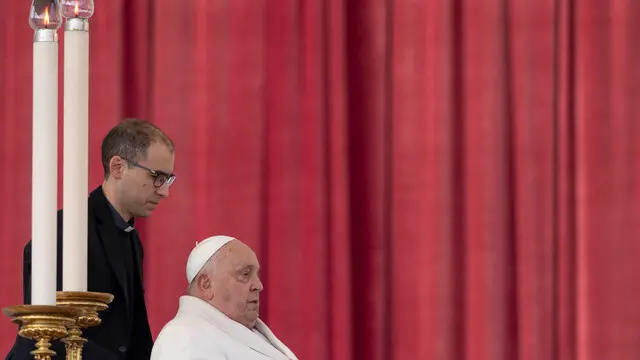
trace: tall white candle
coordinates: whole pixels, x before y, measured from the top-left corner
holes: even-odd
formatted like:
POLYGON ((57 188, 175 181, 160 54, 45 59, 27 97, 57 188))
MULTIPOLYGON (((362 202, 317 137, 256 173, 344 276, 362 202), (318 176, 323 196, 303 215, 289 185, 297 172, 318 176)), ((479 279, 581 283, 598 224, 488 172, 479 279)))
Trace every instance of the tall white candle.
MULTIPOLYGON (((57 225, 57 191, 58 101, 58 48, 57 33, 55 29, 37 29, 34 36, 33 57, 33 98, 32 177, 32 246, 31 303, 35 305, 56 305, 57 225)), ((47 22, 49 17, 47 12, 47 22)))
POLYGON ((88 20, 79 18, 70 18, 65 22, 64 43, 64 110, 63 203, 63 291, 87 291, 88 240, 88 211, 87 207, 88 185, 88 136, 89 52, 88 20))

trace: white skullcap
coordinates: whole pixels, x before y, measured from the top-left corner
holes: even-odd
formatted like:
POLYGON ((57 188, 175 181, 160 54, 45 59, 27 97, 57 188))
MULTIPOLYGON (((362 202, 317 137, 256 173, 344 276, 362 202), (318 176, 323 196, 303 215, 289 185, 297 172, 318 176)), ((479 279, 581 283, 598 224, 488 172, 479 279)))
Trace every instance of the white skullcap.
POLYGON ((221 235, 210 237, 201 242, 197 243, 195 247, 189 255, 186 267, 186 273, 189 285, 195 277, 211 257, 223 246, 229 242, 236 239, 232 237, 221 235))

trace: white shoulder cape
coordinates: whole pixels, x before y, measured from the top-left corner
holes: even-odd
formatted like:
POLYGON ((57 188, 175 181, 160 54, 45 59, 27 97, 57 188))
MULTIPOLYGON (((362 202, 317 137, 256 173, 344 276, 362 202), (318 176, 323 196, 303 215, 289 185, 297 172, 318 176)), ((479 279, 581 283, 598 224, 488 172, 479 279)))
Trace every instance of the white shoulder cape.
POLYGON ((268 359, 283 360, 298 360, 292 351, 284 345, 262 321, 258 320, 255 329, 262 334, 265 338, 226 316, 214 307, 204 301, 192 296, 181 296, 180 305, 176 316, 164 326, 157 339, 152 350, 151 360, 215 360, 219 359, 232 360, 264 360, 268 359))

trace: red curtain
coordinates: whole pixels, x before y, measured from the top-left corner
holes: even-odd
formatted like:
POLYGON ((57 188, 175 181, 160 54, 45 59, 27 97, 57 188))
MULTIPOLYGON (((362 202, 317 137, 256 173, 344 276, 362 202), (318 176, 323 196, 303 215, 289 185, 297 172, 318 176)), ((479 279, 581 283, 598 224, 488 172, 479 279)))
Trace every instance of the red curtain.
MULTIPOLYGON (((636 359, 640 356, 640 163, 640 67, 640 54, 634 37, 640 32, 640 5, 636 1, 398 0, 257 0, 131 1, 97 1, 91 24, 90 186, 97 186, 101 179, 99 144, 106 131, 126 115, 151 119, 176 140, 178 178, 167 201, 140 225, 145 248, 146 293, 154 335, 176 313, 177 299, 186 289, 184 263, 194 243, 212 234, 236 235, 255 249, 265 270, 264 318, 301 359, 581 360, 636 359)), ((30 234, 31 77, 32 35, 27 23, 28 3, 7 0, 0 25, 0 175, 1 307, 21 303, 21 251, 30 234)), ((16 331, 6 316, 0 323, 0 350, 8 351, 16 331)))

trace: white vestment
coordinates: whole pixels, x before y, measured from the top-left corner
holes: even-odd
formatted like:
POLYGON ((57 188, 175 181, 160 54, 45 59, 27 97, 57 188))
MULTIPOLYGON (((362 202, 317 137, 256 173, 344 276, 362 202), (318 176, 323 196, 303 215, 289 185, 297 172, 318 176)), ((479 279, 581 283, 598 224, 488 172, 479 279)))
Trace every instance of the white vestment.
POLYGON ((175 317, 163 327, 153 347, 151 360, 256 360, 276 359, 281 360, 298 360, 295 356, 271 331, 259 318, 253 331, 228 317, 207 302, 192 296, 181 296, 179 303, 179 308, 175 317))

